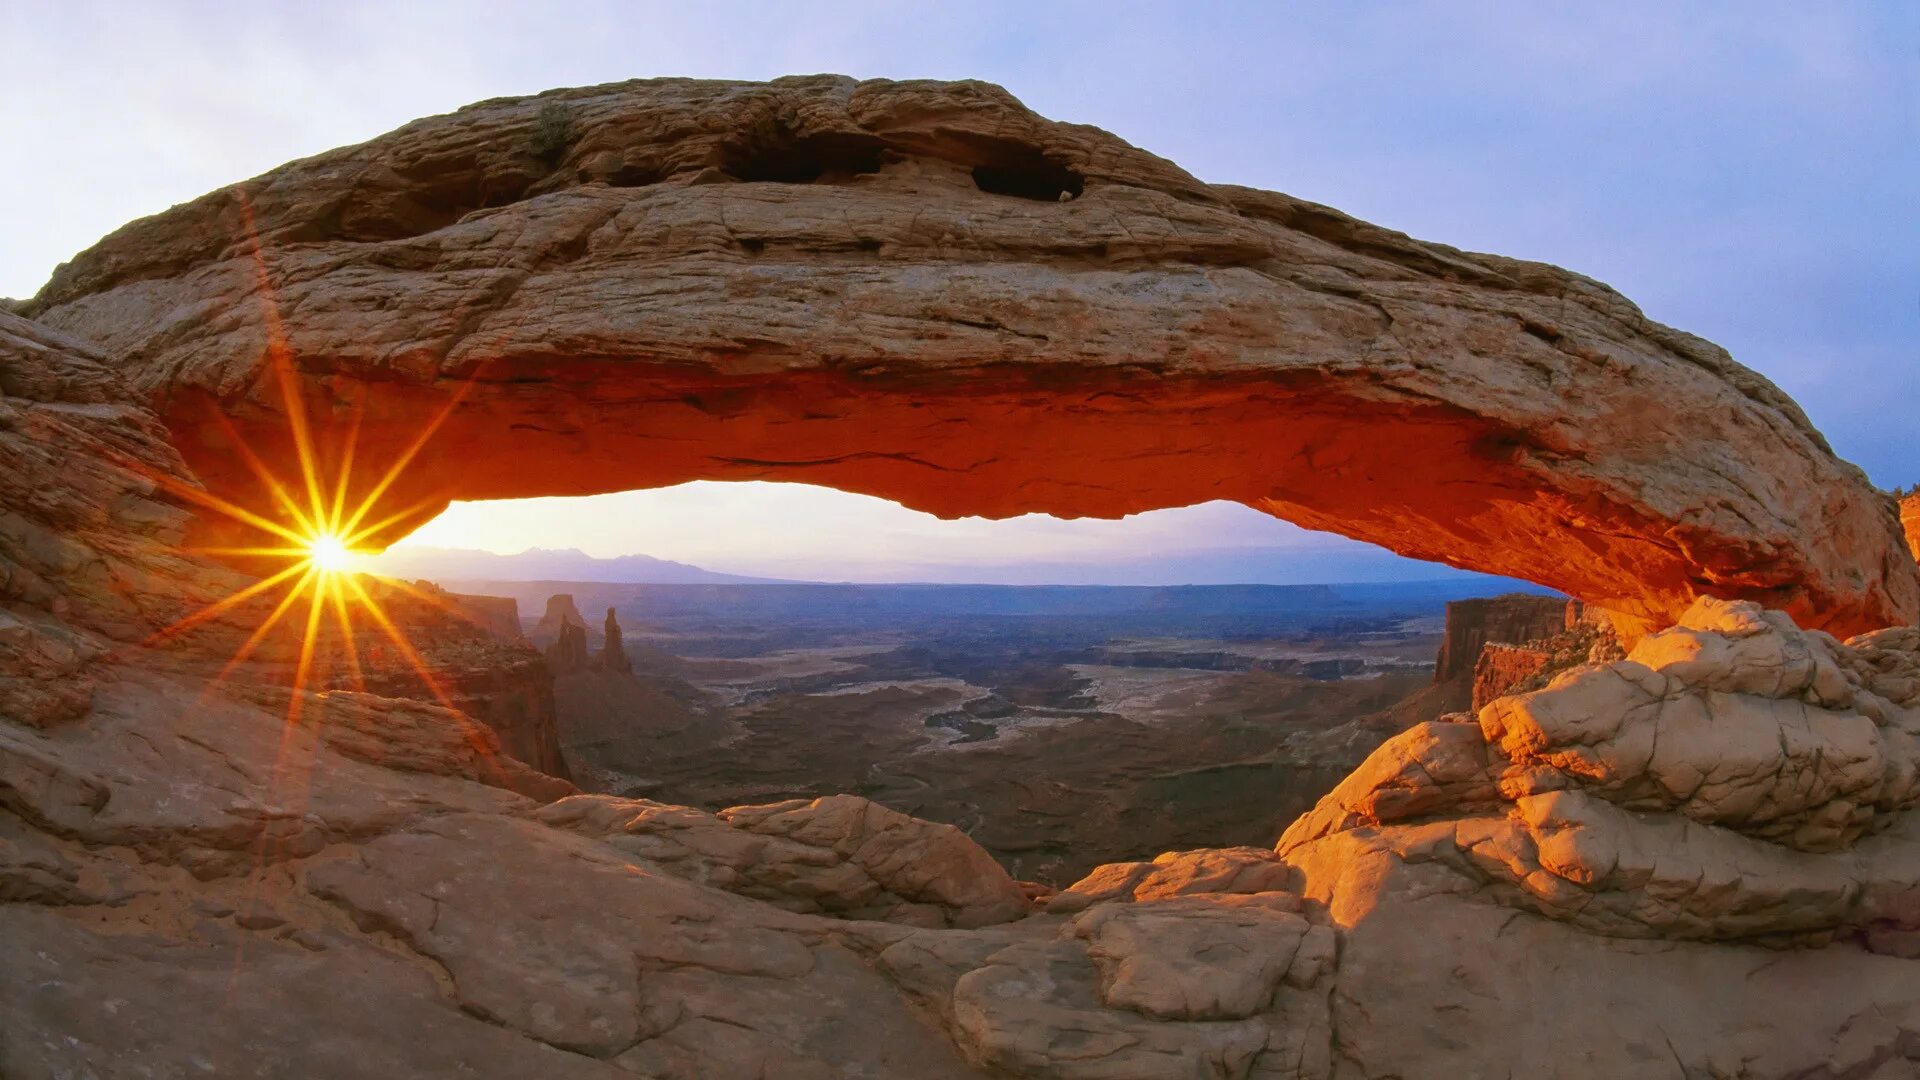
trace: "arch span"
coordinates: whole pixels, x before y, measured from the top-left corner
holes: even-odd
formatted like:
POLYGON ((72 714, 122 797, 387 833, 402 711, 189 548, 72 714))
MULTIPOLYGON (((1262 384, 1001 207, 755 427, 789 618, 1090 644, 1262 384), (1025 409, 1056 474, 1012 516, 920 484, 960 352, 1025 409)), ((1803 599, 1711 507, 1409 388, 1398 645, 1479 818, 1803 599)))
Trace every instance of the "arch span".
POLYGON ((1755 599, 1842 634, 1915 619, 1920 581, 1890 500, 1839 459, 1788 396, 1710 343, 1652 322, 1605 285, 1555 267, 1427 244, 1281 194, 1208 184, 1099 130, 1045 120, 985 83, 871 82, 824 76, 757 84, 658 79, 491 101, 290 165, 124 228, 60 269, 26 313, 127 356, 203 482, 233 499, 267 506, 234 440, 287 460, 287 415, 271 374, 280 358, 327 438, 358 424, 358 461, 392 462, 431 416, 446 418, 382 503, 406 512, 379 539, 399 537, 451 499, 605 492, 703 478, 797 479, 876 494, 943 515, 1115 515, 1224 497, 1425 559, 1532 579, 1651 623, 1669 623, 1699 594, 1755 599))

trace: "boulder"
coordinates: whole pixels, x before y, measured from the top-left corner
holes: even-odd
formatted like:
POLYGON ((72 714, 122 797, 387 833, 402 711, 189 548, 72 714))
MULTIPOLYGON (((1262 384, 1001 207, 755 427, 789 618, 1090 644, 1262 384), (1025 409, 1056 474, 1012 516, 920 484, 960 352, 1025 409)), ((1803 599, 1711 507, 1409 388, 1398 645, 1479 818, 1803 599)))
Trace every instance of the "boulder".
POLYGON ((1022 888, 985 851, 952 826, 923 821, 849 794, 818 799, 729 808, 715 815, 685 807, 602 796, 578 796, 541 809, 536 816, 545 823, 599 839, 668 873, 752 897, 792 911, 929 926, 977 927, 1024 917, 1033 907, 1022 888))
MULTIPOLYGON (((1461 889, 1610 936, 1714 940, 1822 940, 1867 932, 1899 934, 1920 926, 1920 684, 1920 630, 1907 627, 1841 642, 1750 603, 1700 600, 1676 628, 1644 639, 1625 660, 1563 672, 1545 689, 1496 700, 1481 710, 1477 723, 1424 724, 1391 740, 1282 837, 1277 849, 1340 914, 1339 880, 1354 865, 1385 857, 1448 869, 1462 876, 1461 889)), ((1371 886, 1353 902, 1372 904, 1371 886)))

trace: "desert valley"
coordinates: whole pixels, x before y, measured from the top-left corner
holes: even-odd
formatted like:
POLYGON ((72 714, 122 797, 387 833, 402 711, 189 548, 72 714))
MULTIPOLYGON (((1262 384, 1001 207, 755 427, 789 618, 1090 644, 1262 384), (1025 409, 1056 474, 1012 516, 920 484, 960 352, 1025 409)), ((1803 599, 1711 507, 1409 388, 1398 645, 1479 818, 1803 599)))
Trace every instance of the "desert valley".
MULTIPOLYGON (((1057 588, 967 586, 643 585, 485 582, 476 587, 543 599, 520 623, 554 672, 556 737, 573 780, 587 789, 709 809, 852 792, 925 820, 957 825, 1017 877, 1064 887, 1097 865, 1194 846, 1267 845, 1381 741, 1424 709, 1433 716, 1467 707, 1467 678, 1434 687, 1448 586, 1295 587, 1057 588), (604 618, 585 619, 580 608, 616 612, 619 658, 608 659, 604 618), (562 625, 579 628, 585 648, 561 648, 562 625)), ((1564 601, 1518 596, 1499 603, 1528 611, 1507 637, 1525 642, 1560 632, 1564 601)))
POLYGON ((1098 128, 1046 119, 991 83, 815 76, 759 82, 656 78, 489 100, 278 168, 122 227, 0 311, 0 1054, 0 1076, 1236 1080, 1531 1076, 1890 1080, 1920 1073, 1920 496, 1876 488, 1772 381, 1577 272, 1425 242, 1286 194, 1206 182, 1098 128), (862 492, 947 518, 1103 518, 1223 500, 1480 576, 1384 584, 1087 586, 398 577, 355 572, 346 556, 394 545, 458 502, 617 493, 699 480, 782 480, 862 492))

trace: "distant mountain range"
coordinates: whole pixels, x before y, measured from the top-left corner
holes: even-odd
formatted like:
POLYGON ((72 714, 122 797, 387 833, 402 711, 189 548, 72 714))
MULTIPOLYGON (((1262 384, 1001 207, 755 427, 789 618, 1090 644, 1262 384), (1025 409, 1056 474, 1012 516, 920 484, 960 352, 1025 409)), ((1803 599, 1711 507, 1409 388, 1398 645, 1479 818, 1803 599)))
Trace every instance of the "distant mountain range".
POLYGON ((377 573, 402 579, 528 581, 585 581, 628 584, 781 584, 781 579, 755 577, 714 572, 693 565, 636 554, 607 558, 594 557, 576 549, 531 549, 507 556, 480 550, 401 546, 367 560, 367 568, 377 573))
MULTIPOLYGON (((1465 596, 1491 595, 1510 590, 1535 588, 1522 582, 1412 560, 1382 550, 1230 549, 1143 555, 1128 559, 1079 563, 1026 561, 968 566, 931 563, 889 566, 881 580, 867 583, 1026 586, 1161 587, 1272 584, 1367 583, 1435 588, 1465 596)), ((644 585, 750 585, 846 582, 827 573, 778 577, 731 574, 637 553, 601 559, 576 549, 532 549, 509 555, 471 549, 401 546, 367 560, 364 568, 389 576, 443 582, 583 582, 644 585)))

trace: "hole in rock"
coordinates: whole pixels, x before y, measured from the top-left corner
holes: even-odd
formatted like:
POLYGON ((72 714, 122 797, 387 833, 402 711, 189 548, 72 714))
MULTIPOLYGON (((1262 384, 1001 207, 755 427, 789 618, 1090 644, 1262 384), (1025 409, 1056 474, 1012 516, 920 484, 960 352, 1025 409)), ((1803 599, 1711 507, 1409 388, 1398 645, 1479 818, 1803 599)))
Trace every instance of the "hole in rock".
POLYGON ((842 182, 854 176, 878 172, 884 163, 885 145, 877 139, 848 135, 829 135, 797 137, 783 130, 767 138, 734 148, 726 155, 722 167, 726 172, 740 180, 799 184, 842 182))
POLYGON ((702 481, 602 496, 457 503, 366 565, 395 579, 432 581, 471 611, 475 631, 532 650, 514 678, 477 673, 469 708, 500 730, 508 746, 550 747, 582 788, 710 809, 846 793, 962 829, 1021 878, 1065 885, 1098 864, 1199 846, 1268 845, 1381 738, 1447 709, 1433 681, 1449 600, 1509 591, 1516 584, 1417 562, 1358 542, 1307 531, 1239 504, 1216 502, 1108 520, 937 518, 883 499, 800 483, 702 481), (551 678, 552 707, 542 708, 538 683, 551 678))
POLYGON ((1037 153, 1023 148, 1022 152, 1011 155, 1003 162, 976 166, 971 173, 975 186, 984 192, 1048 202, 1059 202, 1063 196, 1078 197, 1084 190, 1084 181, 1078 174, 1049 160, 1037 153))

